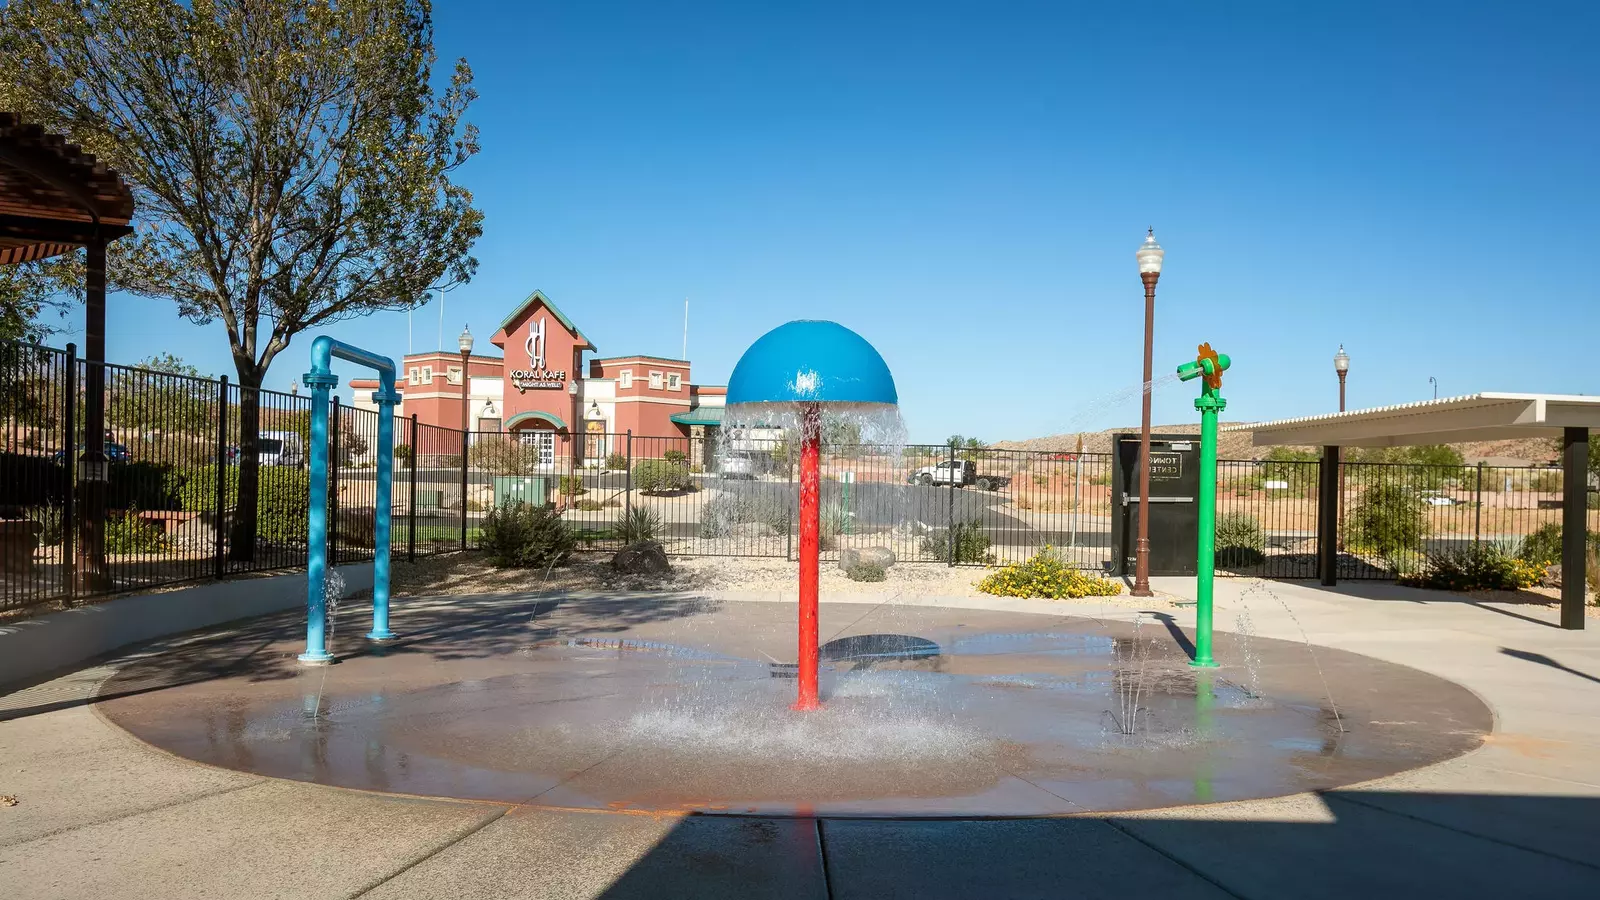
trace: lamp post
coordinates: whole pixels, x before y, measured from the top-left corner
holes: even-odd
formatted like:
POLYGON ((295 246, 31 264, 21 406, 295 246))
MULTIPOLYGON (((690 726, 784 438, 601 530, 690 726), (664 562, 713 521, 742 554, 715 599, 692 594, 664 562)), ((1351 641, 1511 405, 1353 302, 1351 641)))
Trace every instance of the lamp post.
POLYGON ((1343 412, 1346 408, 1346 379, 1350 360, 1341 343, 1334 357, 1334 366, 1339 382, 1339 411, 1343 412))
POLYGON ((1136 548, 1136 573, 1131 595, 1139 597, 1153 596, 1149 583, 1149 483, 1154 305, 1156 285, 1159 278, 1165 250, 1155 241, 1151 227, 1146 239, 1135 254, 1145 292, 1145 312, 1141 433, 1139 460, 1138 499, 1139 521, 1136 548))
POLYGON ((469 471, 469 455, 470 445, 469 422, 470 394, 469 360, 474 340, 469 328, 464 324, 464 330, 458 338, 458 346, 462 359, 461 379, 463 404, 461 418, 462 440, 461 487, 462 495, 461 532, 460 544, 462 551, 466 550, 467 542, 469 471))
POLYGON ((1438 399, 1438 389, 1436 377, 1430 375, 1429 381, 1433 389, 1433 399, 1438 399))

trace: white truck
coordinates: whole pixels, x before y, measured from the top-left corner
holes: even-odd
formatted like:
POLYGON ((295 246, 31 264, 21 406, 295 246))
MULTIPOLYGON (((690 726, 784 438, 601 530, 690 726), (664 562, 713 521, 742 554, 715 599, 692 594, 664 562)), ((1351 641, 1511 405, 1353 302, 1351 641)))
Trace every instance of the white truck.
POLYGON ((947 460, 933 465, 922 467, 911 472, 908 481, 925 485, 948 485, 953 484, 963 487, 975 487, 981 490, 990 491, 998 490, 1009 484, 1011 478, 1004 476, 978 474, 975 462, 968 460, 947 460))
POLYGON ((263 466, 277 466, 304 467, 307 463, 307 456, 300 434, 292 431, 265 431, 260 433, 258 439, 259 463, 263 466))

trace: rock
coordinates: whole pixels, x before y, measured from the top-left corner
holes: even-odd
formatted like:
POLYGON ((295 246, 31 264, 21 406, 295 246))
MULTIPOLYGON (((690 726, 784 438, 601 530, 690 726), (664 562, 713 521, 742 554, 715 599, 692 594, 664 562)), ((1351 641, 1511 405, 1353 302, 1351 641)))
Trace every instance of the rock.
POLYGON ((896 557, 892 550, 886 547, 865 547, 863 548, 847 548, 840 551, 839 562, 839 568, 844 571, 848 571, 856 565, 861 564, 878 567, 886 570, 896 562, 896 557))
POLYGON ((628 545, 616 553, 611 564, 615 571, 624 574, 664 574, 670 571, 671 567, 663 547, 660 543, 653 541, 645 541, 628 545))
POLYGON ((1562 567, 1560 563, 1556 563, 1548 566, 1544 577, 1541 582, 1541 586, 1548 588, 1558 588, 1562 587, 1562 567))

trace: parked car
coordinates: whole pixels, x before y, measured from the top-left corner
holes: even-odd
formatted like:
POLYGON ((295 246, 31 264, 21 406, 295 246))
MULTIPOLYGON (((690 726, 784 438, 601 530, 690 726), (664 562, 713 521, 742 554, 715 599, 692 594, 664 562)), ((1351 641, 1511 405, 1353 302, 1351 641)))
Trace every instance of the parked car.
POLYGON ((257 444, 260 464, 264 466, 304 467, 308 461, 305 448, 299 433, 290 431, 268 431, 260 433, 257 444))
POLYGON ((1011 479, 1005 476, 978 474, 975 462, 968 460, 946 461, 914 470, 909 474, 908 481, 928 485, 948 485, 952 483, 963 487, 972 486, 985 491, 998 490, 1008 485, 1011 479))
POLYGON ((1422 492, 1421 497, 1424 503, 1434 506, 1448 506, 1459 505, 1459 501, 1452 497, 1440 491, 1434 490, 1422 492))
MULTIPOLYGON (((132 460, 131 454, 127 447, 119 442, 104 442, 104 452, 109 462, 127 462, 132 460)), ((57 450, 52 458, 58 465, 66 462, 66 450, 57 450)), ((80 456, 83 451, 83 445, 79 445, 77 451, 80 456)))
POLYGON ((771 469, 771 459, 768 455, 747 451, 731 451, 724 454, 718 461, 718 473, 722 478, 737 479, 752 479, 771 469))

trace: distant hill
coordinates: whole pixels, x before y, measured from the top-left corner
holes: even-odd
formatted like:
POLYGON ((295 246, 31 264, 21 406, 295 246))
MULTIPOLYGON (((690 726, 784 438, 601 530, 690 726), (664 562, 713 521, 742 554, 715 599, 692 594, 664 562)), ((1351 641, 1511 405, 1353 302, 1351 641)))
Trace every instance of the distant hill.
MULTIPOLYGON (((1468 462, 1484 461, 1501 465, 1532 464, 1554 464, 1558 454, 1549 439, 1525 438, 1453 444, 1468 462)), ((992 445, 995 449, 1007 449, 1058 452, 1076 450, 1080 434, 1069 433, 1021 440, 1000 441, 992 445)), ((1218 456, 1223 459, 1257 459, 1265 457, 1272 448, 1252 446, 1249 433, 1223 433, 1219 435, 1218 456)), ((1112 434, 1121 432, 1138 433, 1139 427, 1135 426, 1081 433, 1084 452, 1107 453, 1111 452, 1112 434)), ((1152 433, 1199 434, 1199 423, 1152 425, 1152 433)))

